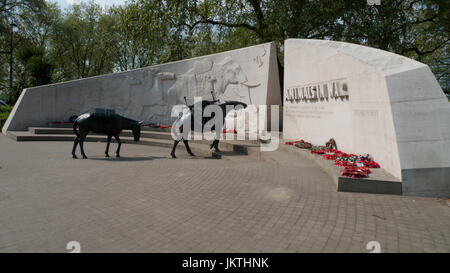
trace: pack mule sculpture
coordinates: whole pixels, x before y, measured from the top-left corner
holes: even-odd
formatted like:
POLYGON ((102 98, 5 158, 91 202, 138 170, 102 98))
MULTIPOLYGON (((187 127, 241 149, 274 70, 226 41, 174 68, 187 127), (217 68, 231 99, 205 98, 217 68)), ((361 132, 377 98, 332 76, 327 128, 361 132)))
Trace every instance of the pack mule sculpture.
POLYGON ((101 114, 96 112, 97 113, 85 113, 76 118, 73 125, 73 130, 76 136, 72 151, 72 157, 77 158, 75 153, 77 145, 80 144, 81 155, 85 160, 87 157, 84 152, 83 144, 88 133, 91 132, 107 135, 107 144, 105 152, 105 157, 109 157, 109 146, 113 135, 118 144, 116 156, 120 158, 120 153, 121 143, 119 135, 123 129, 127 129, 132 130, 133 136, 135 141, 139 141, 141 128, 143 121, 136 121, 116 114, 108 115, 101 114))
MULTIPOLYGON (((188 136, 189 132, 197 129, 194 124, 195 120, 195 115, 196 111, 193 109, 201 109, 202 116, 202 120, 201 133, 203 133, 204 127, 207 122, 216 118, 214 113, 214 111, 210 117, 206 117, 202 114, 208 106, 213 105, 217 105, 221 110, 223 114, 222 117, 222 125, 225 120, 225 118, 229 111, 234 110, 236 106, 241 106, 246 109, 247 104, 237 101, 226 101, 220 104, 217 104, 218 100, 214 100, 210 101, 206 100, 202 100, 192 105, 189 105, 189 111, 183 114, 179 119, 181 125, 179 126, 180 138, 175 139, 171 153, 172 158, 176 158, 175 151, 178 144, 182 139, 188 153, 192 156, 194 156, 189 146, 188 141, 184 136, 188 136), (184 128, 185 121, 190 119, 190 128, 184 128), (234 106, 232 107, 226 107, 228 106, 234 106)), ((216 138, 210 146, 211 149, 214 148, 216 152, 219 152, 219 147, 218 147, 220 139, 216 138)), ((211 128, 211 130, 222 130, 222 128, 215 128, 215 123, 211 128)), ((175 128, 175 126, 172 127, 175 128)))

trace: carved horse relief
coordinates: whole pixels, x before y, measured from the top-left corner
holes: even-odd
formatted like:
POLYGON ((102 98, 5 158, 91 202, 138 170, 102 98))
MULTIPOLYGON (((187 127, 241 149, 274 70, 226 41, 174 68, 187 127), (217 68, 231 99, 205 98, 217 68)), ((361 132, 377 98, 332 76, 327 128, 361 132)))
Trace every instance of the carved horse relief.
MULTIPOLYGON (((202 93, 202 87, 207 89, 208 85, 203 82, 209 78, 204 75, 209 71, 211 71, 213 64, 212 59, 206 58, 200 61, 194 61, 193 67, 183 74, 176 76, 176 82, 167 90, 168 96, 167 103, 174 105, 183 103, 183 98, 188 97, 190 98, 196 96, 200 93, 202 93)), ((206 91, 208 92, 212 90, 206 91)))
POLYGON ((191 100, 196 96, 205 97, 212 91, 220 98, 228 90, 230 85, 237 85, 244 88, 235 88, 234 94, 228 96, 231 99, 243 99, 250 103, 251 103, 251 99, 249 89, 259 86, 261 84, 250 84, 245 73, 240 65, 230 57, 226 57, 222 61, 215 63, 209 58, 197 61, 195 61, 193 67, 184 74, 177 76, 176 82, 173 85, 168 91, 168 103, 174 105, 184 103, 184 96, 191 100))
MULTIPOLYGON (((157 68, 150 68, 132 73, 125 73, 112 76, 110 80, 103 82, 97 91, 86 94, 87 99, 73 104, 78 106, 69 112, 73 115, 89 112, 99 107, 116 109, 120 113, 135 119, 143 119, 147 123, 171 124, 170 109, 175 105, 184 104, 184 97, 187 97, 189 102, 193 102, 194 97, 207 98, 212 90, 220 100, 238 100, 252 105, 252 98, 250 89, 258 87, 260 83, 253 84, 249 82, 247 75, 241 65, 231 57, 228 56, 218 61, 214 61, 209 57, 193 61, 191 67, 186 72, 179 74, 161 70, 157 68)), ((261 64, 261 58, 255 60, 257 64, 261 64)))
POLYGON ((142 80, 138 77, 129 77, 131 76, 116 74, 118 75, 113 75, 109 81, 105 81, 100 84, 95 91, 87 91, 90 89, 82 89, 78 91, 82 93, 68 92, 68 93, 77 95, 73 99, 77 101, 77 103, 73 103, 73 108, 68 110, 73 115, 79 115, 82 113, 91 112, 100 107, 105 108, 116 109, 117 112, 124 113, 129 109, 128 105, 129 99, 129 92, 122 92, 122 90, 137 90, 142 83, 142 80))
POLYGON ((150 69, 149 73, 153 81, 148 92, 149 93, 147 96, 150 100, 149 104, 143 105, 140 117, 144 117, 147 122, 160 123, 167 123, 168 121, 167 113, 170 112, 170 108, 169 104, 165 101, 164 90, 164 82, 170 80, 174 80, 176 77, 174 73, 168 72, 161 72, 157 69, 150 69))
POLYGON ((175 79, 175 74, 170 72, 162 72, 158 69, 150 68, 148 70, 144 71, 139 76, 143 79, 139 81, 139 88, 135 88, 131 77, 127 76, 128 80, 131 81, 129 88, 129 98, 125 113, 129 116, 135 118, 143 119, 147 122, 165 122, 166 120, 168 105, 166 101, 164 101, 164 81, 175 79))

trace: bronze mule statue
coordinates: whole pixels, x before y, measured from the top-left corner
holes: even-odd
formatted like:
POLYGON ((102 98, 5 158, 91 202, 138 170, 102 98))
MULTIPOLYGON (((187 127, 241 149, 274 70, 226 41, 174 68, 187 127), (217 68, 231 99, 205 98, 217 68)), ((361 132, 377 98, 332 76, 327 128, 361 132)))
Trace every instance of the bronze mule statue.
POLYGON ((113 135, 118 144, 116 156, 120 158, 120 153, 121 143, 119 135, 123 129, 127 129, 132 130, 133 136, 135 141, 139 141, 141 128, 143 121, 138 121, 127 118, 114 113, 110 114, 104 114, 96 111, 95 113, 85 113, 76 118, 73 125, 73 129, 76 136, 72 151, 73 158, 77 158, 75 153, 78 143, 80 144, 81 154, 85 160, 87 157, 84 152, 83 145, 87 135, 91 131, 95 133, 107 135, 107 144, 105 152, 105 157, 109 157, 109 146, 113 135))
MULTIPOLYGON (((203 113, 207 106, 215 104, 221 108, 223 114, 222 117, 222 125, 228 112, 232 110, 237 106, 243 106, 243 108, 247 108, 247 104, 237 101, 226 101, 220 104, 216 104, 219 100, 214 100, 210 101, 206 100, 202 100, 192 105, 189 105, 189 111, 180 117, 181 124, 179 128, 180 134, 187 136, 189 132, 195 130, 194 121, 195 120, 194 113, 196 112, 193 110, 198 108, 196 107, 201 107, 202 117, 202 121, 201 132, 203 132, 204 127, 207 122, 215 118, 214 112, 210 117, 204 117, 203 113), (187 120, 185 119, 190 119, 190 128, 184 128, 183 120, 187 120), (233 106, 232 108, 230 107, 227 108, 228 105, 233 106)), ((188 153, 192 156, 194 156, 188 144, 188 140, 181 137, 180 139, 175 139, 171 153, 172 158, 176 158, 175 153, 176 148, 181 139, 183 141, 188 153)), ((218 145, 220 140, 216 138, 210 146, 211 150, 213 147, 217 153, 219 149, 218 145)), ((222 130, 222 128, 215 128, 215 123, 210 130, 222 130)))

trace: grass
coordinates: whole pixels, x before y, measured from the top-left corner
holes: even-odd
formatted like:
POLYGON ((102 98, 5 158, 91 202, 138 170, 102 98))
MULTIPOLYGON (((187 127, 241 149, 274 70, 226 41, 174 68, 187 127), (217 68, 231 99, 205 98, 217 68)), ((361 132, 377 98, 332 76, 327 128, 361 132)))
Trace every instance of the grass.
POLYGON ((13 107, 14 106, 0 106, 0 128, 2 128, 8 117, 13 107))

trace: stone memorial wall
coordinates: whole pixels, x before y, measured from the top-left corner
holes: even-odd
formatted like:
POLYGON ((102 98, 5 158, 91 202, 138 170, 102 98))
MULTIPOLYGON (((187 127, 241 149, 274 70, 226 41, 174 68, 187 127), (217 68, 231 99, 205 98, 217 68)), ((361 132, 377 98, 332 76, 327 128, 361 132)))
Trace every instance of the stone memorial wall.
POLYGON ((173 105, 185 105, 185 95, 189 104, 193 103, 195 96, 208 100, 212 99, 211 90, 215 95, 216 99, 225 100, 235 100, 254 105, 280 105, 281 97, 275 43, 268 43, 259 45, 226 52, 123 72, 25 89, 21 95, 4 127, 3 132, 9 131, 26 130, 28 126, 47 126, 49 122, 61 122, 68 121, 71 116, 93 111, 97 108, 115 109, 118 114, 137 120, 142 120, 146 123, 151 123, 168 125, 172 124, 171 112, 173 105))
MULTIPOLYGON (((283 99, 283 137, 288 140, 303 139, 316 145, 323 145, 331 138, 335 138, 339 150, 360 154, 371 154, 381 167, 401 181, 404 194, 431 196, 450 196, 450 106, 437 81, 428 66, 408 58, 381 50, 348 43, 319 40, 290 39, 285 41, 284 52, 284 89, 281 97, 275 43, 269 43, 216 54, 129 71, 25 89, 22 93, 4 127, 2 132, 26 130, 30 126, 47 126, 49 122, 68 121, 71 116, 92 112, 97 108, 115 109, 118 114, 147 123, 170 125, 175 118, 170 116, 173 105, 185 105, 184 96, 190 105, 196 97, 212 100, 211 90, 219 100, 234 100, 255 105, 281 105, 283 99)), ((269 130, 270 110, 260 123, 269 130)))
POLYGON ((335 139, 340 150, 360 154, 371 154, 382 167, 394 176, 401 180, 404 194, 439 196, 450 196, 450 105, 434 76, 428 66, 405 57, 381 50, 348 43, 318 40, 291 39, 285 41, 284 63, 285 67, 284 90, 284 128, 283 135, 285 139, 303 139, 317 145, 323 145, 330 137, 335 139))

